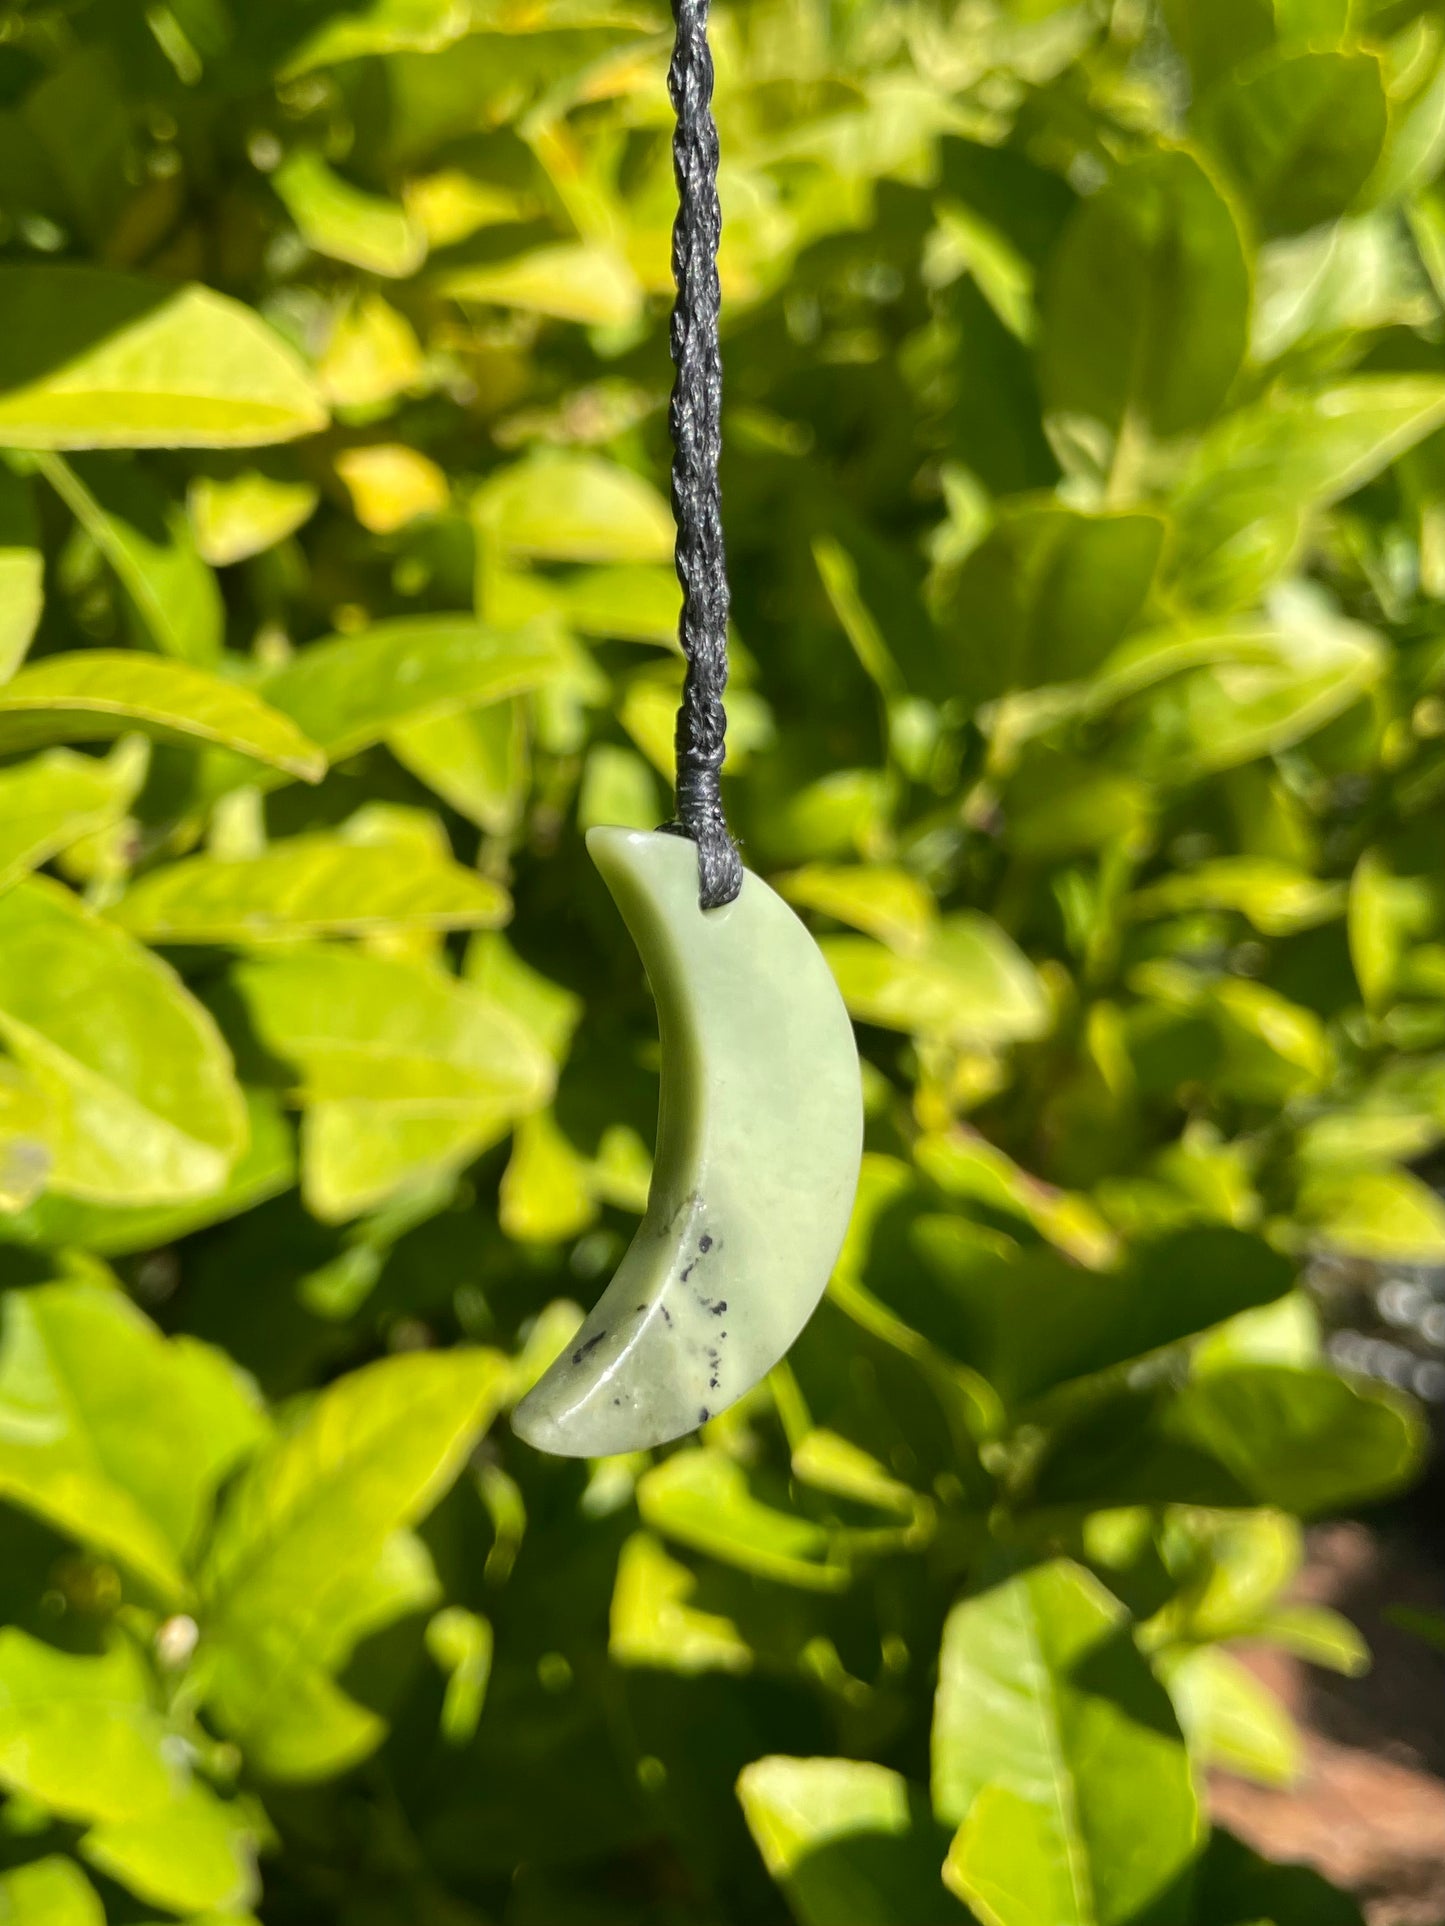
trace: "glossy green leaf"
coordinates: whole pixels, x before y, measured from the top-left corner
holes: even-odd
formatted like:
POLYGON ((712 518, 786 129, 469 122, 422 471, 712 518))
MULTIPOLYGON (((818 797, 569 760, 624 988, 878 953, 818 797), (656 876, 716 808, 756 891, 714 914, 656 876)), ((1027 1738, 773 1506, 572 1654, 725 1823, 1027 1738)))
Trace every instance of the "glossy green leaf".
POLYGON ((526 711, 522 700, 508 699, 479 707, 432 715, 394 730, 387 737, 388 748, 401 764, 459 813, 490 834, 503 835, 516 828, 526 800, 531 771, 526 711))
POLYGON ((264 1424, 249 1388, 224 1356, 189 1339, 165 1340, 121 1294, 88 1286, 55 1285, 7 1296, 0 1354, 0 1413, 8 1414, 0 1450, 0 1490, 7 1499, 122 1562, 166 1597, 184 1596, 187 1586, 181 1562, 190 1552, 218 1483, 259 1440, 264 1424))
POLYGON ((98 1896, 78 1867, 70 1860, 57 1856, 35 1861, 0 1875, 0 1915, 8 1926, 105 1926, 105 1914, 98 1896))
POLYGON ((0 1632, 0 1778, 10 1792, 27 1794, 60 1815, 86 1824, 132 1818, 169 1803, 173 1772, 164 1754, 164 1729, 143 1664, 133 1646, 119 1640, 104 1657, 81 1657, 62 1652, 12 1627, 0 1632))
POLYGON ((40 457, 40 470, 94 541, 122 584, 145 639, 162 653, 200 664, 214 662, 224 639, 224 607, 216 580, 196 549, 184 509, 169 500, 144 469, 120 456, 96 455, 66 461, 57 454, 40 457))
POLYGON ((950 1888, 995 1926, 1095 1926, 1178 1919, 1188 1904, 1188 1872, 1199 1843, 1201 1823, 1187 1756, 1165 1696, 1135 1649, 1121 1607, 1082 1568, 1060 1559, 1003 1580, 956 1604, 945 1626, 933 1731, 933 1799, 938 1816, 958 1826, 945 1874, 950 1888))
POLYGON ((123 743, 105 760, 82 756, 60 748, 0 771, 0 890, 46 862, 73 843, 119 819, 134 800, 144 778, 147 758, 141 743, 123 743))
MULTIPOLYGON (((262 1769, 287 1778, 337 1770, 334 1720, 308 1732, 314 1699, 324 1711, 338 1696, 325 1674, 343 1661, 355 1639, 433 1594, 426 1570, 393 1544, 396 1534, 425 1515, 453 1482, 469 1451, 509 1393, 508 1361, 488 1351, 454 1351, 393 1358, 352 1373, 318 1397, 298 1423, 255 1460, 226 1503, 201 1576, 208 1627, 206 1687, 215 1715, 250 1751, 262 1769)), ((377 1721, 353 1707, 346 1751, 369 1750, 382 1734, 377 1721)))
POLYGON ((1173 505, 1180 533, 1173 571, 1193 599, 1226 606, 1241 606, 1287 566, 1298 544, 1305 515, 1352 493, 1445 421, 1445 384, 1431 376, 1369 375, 1309 394, 1279 393, 1222 419, 1201 442, 1173 505))
POLYGON ((881 865, 847 866, 812 864, 775 880, 780 893, 798 907, 810 909, 878 939, 900 953, 916 952, 926 947, 936 919, 934 900, 924 884, 905 870, 881 865))
POLYGON ((828 1531, 811 1520, 766 1504, 751 1493, 744 1469, 712 1449, 680 1452, 648 1472, 637 1484, 637 1503, 643 1522, 658 1533, 765 1578, 818 1591, 834 1591, 847 1586, 851 1575, 846 1564, 835 1561, 828 1531))
POLYGON ((1237 1659, 1221 1649, 1205 1647, 1183 1655, 1165 1669, 1165 1680, 1194 1760, 1204 1770, 1225 1770, 1268 1787, 1289 1787, 1299 1779, 1303 1766, 1303 1743, 1297 1728, 1279 1699, 1237 1659))
POLYGON ((138 1816, 110 1821, 93 1828, 81 1842, 81 1853, 91 1865, 147 1902, 186 1912, 213 1909, 232 1914, 259 1898, 260 1884, 254 1861, 254 1834, 235 1803, 222 1801, 202 1782, 192 1779, 175 1790, 168 1803, 138 1816))
POLYGON ((392 1194, 399 1186, 455 1169, 503 1135, 516 1118, 542 1106, 552 1091, 553 1064, 514 1017, 471 988, 431 968, 339 950, 316 948, 243 963, 234 978, 259 1039, 274 1056, 297 1067, 306 1104, 304 1190, 326 1219, 343 1219, 392 1194))
POLYGON ((211 1019, 166 966, 55 883, 32 878, 0 898, 0 1034, 52 1105, 53 1185, 62 1192, 97 1202, 141 1204, 181 1201, 220 1188, 245 1145, 245 1111, 228 1052, 211 1019))
POLYGON ((1181 1400, 1174 1428, 1208 1448, 1258 1500, 1311 1516, 1389 1494, 1407 1481, 1418 1459, 1422 1424, 1411 1405, 1381 1386, 1349 1383, 1327 1371, 1258 1366, 1212 1369, 1191 1385, 1181 1400))
POLYGON ((318 781, 326 766, 322 753, 288 717, 246 689, 192 664, 155 659, 140 653, 87 650, 50 656, 27 666, 0 688, 0 749, 11 751, 58 742, 104 740, 137 730, 159 741, 222 746, 239 757, 308 781, 318 781))
POLYGON ((1388 106, 1379 57, 1371 52, 1322 50, 1269 56, 1211 96, 1202 109, 1201 124, 1214 155, 1240 187, 1266 234, 1295 233, 1344 213, 1364 185, 1379 158, 1386 133, 1388 106))
POLYGON ((507 553, 560 561, 616 563, 645 563, 670 559, 674 541, 673 519, 665 501, 651 484, 625 468, 590 454, 544 454, 502 470, 481 488, 474 499, 474 515, 485 538, 507 553))
POLYGON ((493 1660, 494 1640, 491 1622, 460 1607, 450 1607, 436 1614, 427 1626, 427 1650, 448 1677, 440 1724, 441 1735, 450 1746, 466 1745, 474 1735, 481 1716, 493 1660))
POLYGON ((307 24, 305 15, 289 28, 293 44, 284 61, 283 74, 290 79, 318 68, 368 56, 406 51, 437 52, 453 44, 472 29, 473 9, 466 0, 365 0, 365 4, 345 9, 325 9, 322 20, 307 24))
POLYGON ((1045 291, 1040 365, 1046 404, 1060 415, 1097 421, 1113 439, 1143 432, 1166 438, 1205 424, 1222 404, 1245 354, 1250 298, 1249 276, 1235 215, 1213 180, 1194 156, 1183 150, 1158 153, 1130 164, 1081 206, 1060 246, 1045 291))
POLYGON ((645 294, 626 258, 614 249, 598 243, 582 242, 543 247, 500 262, 451 269, 437 278, 438 291, 457 300, 518 309, 571 322, 604 326, 624 326, 639 319, 645 294))
POLYGON ((447 715, 546 685, 562 662, 557 645, 544 629, 500 632, 452 616, 380 623, 358 635, 334 638, 306 647, 288 664, 262 678, 260 694, 323 747, 332 761, 344 758, 411 722, 447 715))
POLYGON ((361 190, 337 174, 316 150, 300 147, 293 150, 271 177, 273 187, 291 215, 304 242, 317 253, 385 277, 404 278, 414 273, 426 259, 426 236, 402 206, 361 190))
POLYGON ((928 1814, 926 1800, 897 1773, 870 1762, 839 1758, 793 1758, 770 1755, 751 1764, 738 1776, 737 1793, 752 1836, 772 1877, 783 1887, 801 1926, 833 1926, 845 1916, 856 1926, 924 1926, 924 1922, 964 1921, 965 1913, 938 1882, 946 1835, 928 1814))
POLYGON ((1387 1263, 1394 1261, 1434 1264, 1445 1258, 1445 1203, 1423 1179, 1403 1169, 1342 1168, 1326 1165, 1305 1176, 1298 1200, 1298 1213, 1319 1242, 1347 1256, 1387 1263))
POLYGON ((732 1620, 718 1613, 706 1611, 689 1602, 699 1583, 688 1567, 671 1557, 656 1537, 640 1531, 626 1541, 619 1557, 611 1605, 608 1653, 614 1662, 625 1667, 651 1667, 685 1675, 716 1671, 741 1675, 753 1669, 754 1653, 732 1620))
POLYGON ((213 567, 229 566, 267 551, 306 524, 319 504, 319 493, 309 482, 282 478, 257 469, 243 469, 231 475, 201 475, 194 478, 187 494, 187 509, 197 550, 202 559, 213 567))
POLYGON ((326 935, 358 935, 392 926, 444 930, 492 926, 507 919, 511 905, 501 887, 445 858, 402 866, 393 848, 319 834, 286 839, 254 858, 229 860, 204 855, 146 873, 111 907, 111 920, 148 942, 164 944, 237 943, 326 935))
POLYGON ((1164 545, 1165 523, 1151 514, 1083 514, 1050 500, 1013 503, 963 566, 952 599, 953 646, 965 685, 983 700, 1013 690, 1074 681, 1093 673, 1121 641, 1142 610, 1164 545))
POLYGON ((247 1089, 248 1141, 224 1184, 212 1193, 183 1203, 129 1206, 96 1204, 52 1193, 37 1197, 24 1208, 0 1217, 0 1240, 56 1250, 75 1245, 111 1257, 159 1249, 195 1231, 229 1219, 287 1190, 295 1182, 297 1161, 291 1131, 272 1093, 247 1089))
POLYGON ((30 483, 0 465, 0 683, 9 677, 25 658, 44 608, 44 559, 39 546, 39 532, 30 483))
POLYGON ((12 447, 39 449, 256 446, 291 440, 324 427, 326 414, 313 386, 295 355, 251 310, 207 288, 152 282, 87 266, 9 266, 0 271, 0 302, 9 319, 0 356, 0 440, 12 447))
POLYGON ((828 937, 821 944, 852 1014, 861 1022, 966 1043, 996 1044, 1038 1036, 1048 1027, 1049 1014, 1043 988, 1031 965, 997 926, 981 916, 963 912, 943 920, 919 952, 903 956, 863 937, 828 937))

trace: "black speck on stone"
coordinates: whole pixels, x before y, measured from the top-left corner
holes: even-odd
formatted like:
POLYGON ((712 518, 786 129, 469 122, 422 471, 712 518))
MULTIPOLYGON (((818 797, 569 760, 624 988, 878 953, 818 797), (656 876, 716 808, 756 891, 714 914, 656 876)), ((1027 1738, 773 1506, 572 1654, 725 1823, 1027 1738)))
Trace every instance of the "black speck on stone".
POLYGON ((598 1346, 605 1338, 608 1333, 604 1330, 594 1336, 584 1344, 576 1349, 572 1355, 572 1361, 574 1365, 580 1365, 588 1354, 598 1346))
POLYGON ((704 1233, 699 1240, 699 1249, 704 1254, 711 1250, 714 1241, 711 1235, 704 1233))
POLYGON ((720 1378, 715 1375, 709 1379, 709 1388, 715 1390, 719 1388, 720 1378))
POLYGON ((690 1277, 695 1266, 697 1260, 695 1259, 686 1266, 685 1266, 680 1275, 682 1283, 686 1283, 690 1277))
POLYGON ((725 1314, 728 1308, 728 1302, 725 1300, 720 1300, 709 1307, 713 1316, 720 1316, 725 1314))
POLYGON ((698 1419, 699 1424, 705 1423, 709 1420, 710 1414, 708 1407, 704 1406, 700 1408, 698 1419))
POLYGON ((666 1324, 671 1327, 673 1321, 670 1314, 666 1306, 661 1306, 662 1315, 666 1324))

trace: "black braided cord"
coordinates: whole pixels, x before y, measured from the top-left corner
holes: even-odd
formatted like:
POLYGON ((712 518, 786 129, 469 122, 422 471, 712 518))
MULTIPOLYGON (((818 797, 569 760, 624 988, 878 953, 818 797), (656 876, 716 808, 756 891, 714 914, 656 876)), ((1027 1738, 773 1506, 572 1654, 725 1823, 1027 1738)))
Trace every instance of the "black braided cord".
POLYGON ((719 142, 711 107, 714 69, 707 39, 709 0, 672 0, 677 34, 668 79, 677 120, 673 156, 680 204, 673 230, 672 261, 677 293, 671 324, 671 350, 676 372, 669 417, 673 442, 672 497, 677 530, 675 565, 684 596, 679 637, 688 664, 676 729, 677 821, 666 826, 698 845, 700 905, 706 911, 736 899, 744 880, 741 860, 726 821, 719 788, 727 735, 723 697, 728 677, 727 637, 730 602, 721 514, 720 481, 722 367, 719 340, 720 291, 717 261, 722 222, 717 187, 719 142))

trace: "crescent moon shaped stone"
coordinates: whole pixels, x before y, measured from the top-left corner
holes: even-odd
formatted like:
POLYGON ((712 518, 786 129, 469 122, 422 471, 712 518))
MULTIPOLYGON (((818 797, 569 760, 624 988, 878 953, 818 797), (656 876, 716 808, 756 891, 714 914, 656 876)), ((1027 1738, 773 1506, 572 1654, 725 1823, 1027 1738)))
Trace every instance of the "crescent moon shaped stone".
POLYGON ((609 1286, 569 1346, 517 1408, 512 1421, 521 1438, 552 1455, 598 1457, 653 1447, 686 1435, 754 1387, 792 1346, 826 1289, 848 1225, 860 1169, 863 1128, 860 1068, 851 1023, 823 954, 791 908, 751 873, 734 903, 705 913, 698 905, 696 848, 674 835, 594 827, 587 845, 640 951, 658 1008, 662 1071, 655 1168, 645 1218, 609 1286))

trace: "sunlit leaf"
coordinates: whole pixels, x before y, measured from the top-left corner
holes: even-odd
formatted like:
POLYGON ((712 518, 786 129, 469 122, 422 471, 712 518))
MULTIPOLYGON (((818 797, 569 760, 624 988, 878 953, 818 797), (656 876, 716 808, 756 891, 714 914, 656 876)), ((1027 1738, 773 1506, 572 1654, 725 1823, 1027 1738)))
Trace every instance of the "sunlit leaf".
POLYGON ((107 740, 136 729, 160 741, 223 746, 235 755, 316 782, 326 766, 321 752, 290 719, 249 691, 191 664, 155 659, 140 653, 91 650, 50 656, 28 665, 0 689, 0 747, 8 751, 64 741, 107 740))
POLYGON ((172 286, 78 265, 0 268, 0 302, 8 318, 0 359, 0 437, 8 446, 39 449, 256 446, 289 440, 324 427, 326 414, 302 365, 253 312, 208 288, 172 286))
POLYGON ((939 1816, 959 1826, 944 1874, 951 1889, 997 1926, 1085 1926, 1177 1918, 1201 1826, 1188 1760, 1163 1693, 1134 1647, 1122 1609, 1083 1569, 1060 1559, 994 1584, 955 1605, 945 1627, 933 1732, 933 1796, 939 1816))
POLYGON ((146 640, 162 653, 203 664, 216 660, 224 639, 224 608, 215 578, 197 550, 184 510, 153 483, 147 471, 121 457, 98 455, 65 461, 58 454, 40 458, 40 470, 90 535, 122 584, 146 640))
POLYGON ((0 1034, 51 1103, 52 1184, 62 1192, 98 1203, 176 1203, 220 1188, 245 1145, 247 1120, 228 1051, 210 1018, 165 965, 54 882, 32 878, 0 899, 0 1034))
POLYGON ((265 1426, 247 1387, 225 1357, 188 1339, 166 1341, 121 1294, 89 1287, 57 1285, 7 1295, 0 1358, 0 1412, 9 1414, 0 1446, 0 1489, 7 1498, 128 1566, 166 1596, 184 1596, 187 1586, 182 1569, 218 1482, 259 1440, 265 1426))

